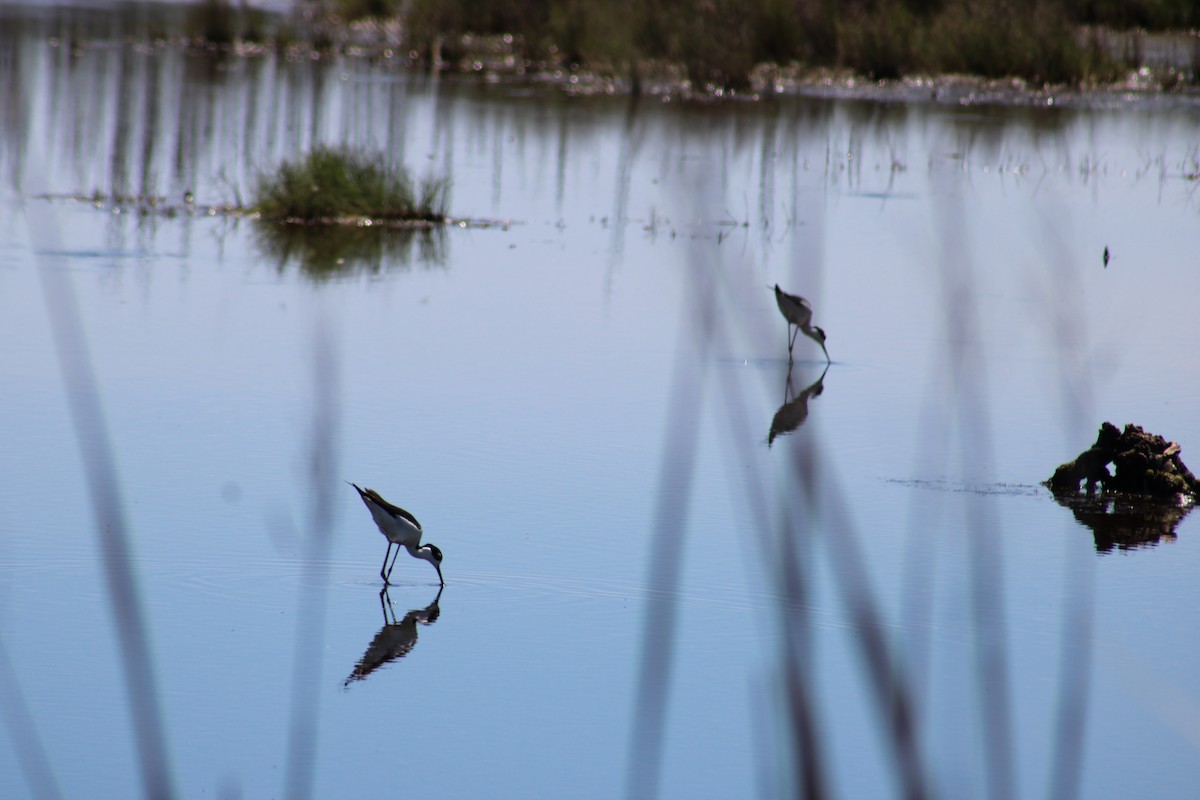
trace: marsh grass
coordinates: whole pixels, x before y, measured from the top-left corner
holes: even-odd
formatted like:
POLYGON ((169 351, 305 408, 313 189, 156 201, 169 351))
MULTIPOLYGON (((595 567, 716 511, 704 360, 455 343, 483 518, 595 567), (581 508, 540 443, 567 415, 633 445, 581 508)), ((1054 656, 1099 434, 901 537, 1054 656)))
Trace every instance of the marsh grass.
POLYGON ((185 22, 188 33, 215 45, 232 44, 237 37, 240 22, 238 12, 228 0, 202 0, 189 10, 185 22))
POLYGON ((407 51, 436 69, 445 64, 475 64, 472 45, 500 35, 511 46, 519 70, 575 65, 604 75, 627 77, 636 93, 643 74, 653 74, 662 64, 683 72, 693 91, 751 90, 756 69, 762 65, 845 69, 871 79, 895 79, 914 74, 962 73, 987 78, 1017 78, 1040 84, 1086 84, 1118 80, 1123 69, 1141 67, 1141 53, 1116 57, 1080 32, 1097 27, 1119 30, 1186 30, 1200 25, 1200 4, 1183 0, 1131 3, 1072 0, 817 0, 667 0, 634 6, 575 0, 317 0, 295 3, 292 14, 269 35, 264 15, 238 0, 198 0, 186 16, 187 35, 224 48, 241 41, 273 41, 277 49, 304 42, 320 54, 345 43, 349 23, 368 18, 399 20, 407 51))
POLYGON ((261 9, 249 7, 243 0, 236 5, 230 0, 200 0, 194 5, 189 7, 184 18, 184 30, 187 37, 220 47, 230 46, 239 40, 250 42, 261 42, 268 38, 266 13, 261 9))
POLYGON ((406 170, 388 165, 383 154, 348 148, 318 146, 297 160, 284 162, 273 173, 261 175, 255 189, 252 207, 263 219, 312 224, 331 224, 345 221, 376 220, 385 222, 440 223, 446 220, 449 182, 445 177, 426 177, 417 186, 406 170))
POLYGON ((1099 48, 1078 41, 1074 34, 1075 27, 1062 9, 1052 4, 1020 4, 1010 5, 980 2, 964 2, 951 5, 931 23, 927 31, 929 41, 922 48, 939 71, 963 72, 990 78, 1014 76, 1042 83, 1072 83, 1115 79, 1118 74, 1117 65, 1105 56, 1099 48))
POLYGON ((336 13, 344 19, 353 20, 373 17, 378 18, 394 16, 399 10, 399 4, 390 0, 338 0, 335 6, 336 13))
POLYGON ((754 68, 763 63, 846 68, 875 79, 896 78, 916 72, 964 72, 986 77, 1015 77, 1038 82, 1075 83, 1116 78, 1118 65, 1095 48, 1079 42, 1075 32, 1090 17, 1087 9, 1068 2, 1024 0, 1008 3, 985 0, 863 0, 847 3, 824 0, 796 4, 782 0, 709 0, 670 0, 631 7, 580 1, 550 3, 545 0, 414 0, 404 13, 406 28, 422 51, 434 40, 450 42, 469 34, 516 34, 526 60, 536 63, 556 61, 616 72, 642 61, 663 61, 682 65, 694 89, 749 89, 754 68))

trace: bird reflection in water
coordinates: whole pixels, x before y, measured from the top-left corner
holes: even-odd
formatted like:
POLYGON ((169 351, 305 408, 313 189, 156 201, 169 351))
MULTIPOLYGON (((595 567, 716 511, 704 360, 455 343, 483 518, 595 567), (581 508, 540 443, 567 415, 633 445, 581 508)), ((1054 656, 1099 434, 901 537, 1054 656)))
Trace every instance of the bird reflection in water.
POLYGON ((818 379, 797 395, 795 395, 792 383, 792 365, 789 361, 787 376, 785 382, 785 394, 784 401, 775 414, 771 424, 767 442, 769 447, 778 436, 790 433, 803 425, 809 415, 808 404, 810 399, 823 393, 823 380, 829 368, 828 362, 818 379))
POLYGON ((1162 542, 1173 542, 1176 538, 1176 527, 1190 512, 1193 505, 1141 498, 1134 499, 1109 496, 1102 493, 1086 494, 1068 492, 1055 494, 1056 502, 1072 511, 1076 521, 1092 531, 1097 553, 1108 553, 1115 549, 1128 550, 1154 546, 1162 542))
POLYGON ((386 585, 379 594, 384 623, 344 683, 344 688, 356 681, 363 680, 375 670, 391 662, 404 657, 415 647, 418 637, 417 624, 432 625, 440 615, 439 602, 442 591, 440 587, 432 602, 424 608, 410 610, 398 623, 386 585))

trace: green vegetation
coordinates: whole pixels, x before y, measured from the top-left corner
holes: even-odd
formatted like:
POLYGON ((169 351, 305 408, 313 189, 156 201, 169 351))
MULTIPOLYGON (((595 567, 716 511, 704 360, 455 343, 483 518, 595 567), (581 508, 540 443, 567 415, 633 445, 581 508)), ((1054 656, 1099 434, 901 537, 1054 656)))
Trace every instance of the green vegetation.
POLYGON ((696 87, 742 88, 749 85, 751 72, 758 63, 797 63, 812 67, 841 67, 875 78, 892 78, 913 72, 967 72, 986 77, 1017 76, 1037 82, 1087 81, 1115 76, 1115 67, 1075 35, 1080 23, 1099 12, 1093 4, 1030 0, 755 0, 664 0, 651 4, 592 3, 585 0, 414 0, 406 20, 415 44, 422 50, 437 36, 446 41, 464 34, 520 34, 525 57, 535 61, 558 57, 591 67, 617 69, 637 58, 681 64, 696 87))
POLYGON ((371 17, 376 18, 384 18, 396 16, 400 13, 401 4, 400 0, 337 0, 333 5, 334 12, 343 19, 354 20, 371 17))
POLYGON ((189 11, 187 22, 189 30, 194 32, 197 37, 216 45, 232 44, 237 37, 240 25, 239 16, 236 9, 226 0, 201 0, 198 4, 189 11))
MULTIPOLYGON (((820 69, 843 70, 874 79, 892 79, 915 74, 963 73, 986 78, 1021 78, 1036 85, 1109 83, 1142 63, 1138 36, 1127 39, 1123 56, 1097 29, 1186 29, 1200 26, 1200 0, 665 0, 633 4, 588 0, 296 0, 292 17, 275 28, 276 48, 308 47, 316 53, 386 39, 390 49, 399 30, 407 59, 464 68, 535 70, 579 67, 602 75, 625 76, 636 93, 646 75, 673 81, 685 76, 695 91, 748 90, 761 65, 777 65, 797 74, 820 69), (347 23, 368 19, 396 21, 390 28, 374 23, 352 26, 347 23)), ((223 45, 251 39, 264 24, 251 18, 240 0, 198 0, 189 27, 210 42, 223 45)), ((1169 85, 1196 79, 1200 68, 1199 44, 1193 62, 1170 71, 1169 85)))
POLYGON ((244 2, 235 7, 231 0, 199 0, 196 4, 188 9, 185 20, 185 30, 189 36, 219 47, 227 47, 238 41, 262 41, 267 37, 264 30, 266 16, 262 10, 248 7, 244 2))
POLYGON ((1200 3, 1195 0, 1063 0, 1063 7, 1070 18, 1084 24, 1103 25, 1119 29, 1142 28, 1153 31, 1194 29, 1200 26, 1200 3))
POLYGON ((444 222, 450 182, 444 178, 425 178, 417 189, 405 169, 387 166, 385 156, 352 149, 318 146, 300 159, 283 163, 274 173, 261 176, 254 192, 253 209, 266 219, 311 223, 331 223, 350 219, 395 222, 444 222))
POLYGON ((842 67, 875 78, 893 78, 913 72, 967 72, 986 77, 1016 76, 1039 82, 1075 82, 1114 77, 1115 68, 1096 49, 1079 42, 1075 32, 1092 7, 1071 9, 1061 3, 1032 0, 865 0, 854 2, 831 0, 666 0, 653 4, 625 5, 537 0, 414 0, 405 19, 414 44, 424 52, 435 39, 447 41, 466 33, 489 34, 519 33, 524 57, 536 61, 560 57, 570 63, 618 71, 640 58, 681 64, 696 87, 743 88, 749 85, 752 70, 760 63, 797 63, 812 67, 842 67))

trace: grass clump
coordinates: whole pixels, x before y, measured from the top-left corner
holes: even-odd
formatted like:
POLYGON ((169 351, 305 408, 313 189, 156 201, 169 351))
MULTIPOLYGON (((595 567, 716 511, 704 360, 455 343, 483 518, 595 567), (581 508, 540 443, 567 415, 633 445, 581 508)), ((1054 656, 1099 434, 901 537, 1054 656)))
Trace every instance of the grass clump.
POLYGON ((255 189, 253 209, 264 218, 294 222, 327 224, 345 221, 366 219, 390 222, 442 222, 446 219, 449 184, 448 179, 432 177, 422 180, 418 187, 404 168, 388 166, 382 153, 369 153, 351 148, 318 146, 299 159, 282 163, 274 173, 261 176, 255 189))

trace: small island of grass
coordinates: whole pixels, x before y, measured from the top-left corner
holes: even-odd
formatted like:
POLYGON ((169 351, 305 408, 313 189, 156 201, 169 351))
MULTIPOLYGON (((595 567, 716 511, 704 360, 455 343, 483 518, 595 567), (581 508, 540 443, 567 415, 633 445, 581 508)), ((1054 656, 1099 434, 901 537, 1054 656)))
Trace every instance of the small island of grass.
POLYGON ((427 177, 416 183, 404 168, 388 164, 384 155, 350 148, 318 146, 294 161, 285 161, 273 172, 260 177, 254 193, 253 210, 263 219, 297 224, 382 223, 396 225, 432 225, 446 222, 449 180, 443 177, 427 177))

